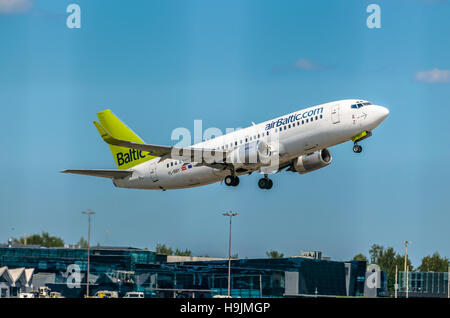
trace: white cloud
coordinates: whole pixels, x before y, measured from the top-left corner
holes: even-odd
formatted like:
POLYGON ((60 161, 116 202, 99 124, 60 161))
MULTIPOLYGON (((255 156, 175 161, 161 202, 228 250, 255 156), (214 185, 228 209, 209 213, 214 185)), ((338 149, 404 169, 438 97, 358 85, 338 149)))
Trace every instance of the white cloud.
POLYGON ((293 66, 296 69, 311 71, 321 70, 325 68, 324 66, 318 64, 311 60, 305 58, 301 58, 297 60, 293 66))
POLYGON ((281 66, 275 66, 272 70, 273 73, 278 73, 295 70, 300 71, 316 71, 325 70, 331 68, 330 66, 325 66, 317 63, 312 60, 305 58, 300 58, 294 63, 289 65, 281 66))
POLYGON ((27 11, 32 8, 32 4, 30 0, 0 0, 0 14, 9 14, 22 13, 27 11))
POLYGON ((435 68, 433 70, 427 71, 421 71, 416 73, 415 76, 415 80, 419 82, 432 83, 450 83, 450 70, 442 70, 435 68))

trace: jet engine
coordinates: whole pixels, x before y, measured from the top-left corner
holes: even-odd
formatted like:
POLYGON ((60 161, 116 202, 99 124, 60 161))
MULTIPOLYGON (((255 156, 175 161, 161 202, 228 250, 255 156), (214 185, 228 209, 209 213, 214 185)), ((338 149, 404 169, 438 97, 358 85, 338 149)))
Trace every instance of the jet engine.
POLYGON ((329 150, 325 148, 326 149, 319 150, 309 154, 300 156, 293 161, 292 167, 297 173, 304 174, 322 168, 329 165, 332 161, 332 156, 329 150))

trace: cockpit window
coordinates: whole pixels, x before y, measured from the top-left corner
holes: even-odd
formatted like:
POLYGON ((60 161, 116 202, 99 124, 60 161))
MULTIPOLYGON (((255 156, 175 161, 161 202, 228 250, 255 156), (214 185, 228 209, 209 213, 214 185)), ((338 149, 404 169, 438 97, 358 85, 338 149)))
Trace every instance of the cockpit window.
POLYGON ((362 107, 366 105, 373 105, 369 102, 362 102, 355 104, 351 105, 352 110, 353 109, 357 109, 362 107))

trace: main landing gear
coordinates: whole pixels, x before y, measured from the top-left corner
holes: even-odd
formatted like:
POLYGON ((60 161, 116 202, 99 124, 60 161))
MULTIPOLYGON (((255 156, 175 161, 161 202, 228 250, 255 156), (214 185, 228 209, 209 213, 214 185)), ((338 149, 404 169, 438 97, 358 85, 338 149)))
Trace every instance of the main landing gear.
POLYGON ((226 185, 229 186, 237 186, 239 183, 239 177, 230 175, 224 178, 226 179, 224 180, 226 185))
POLYGON ((258 185, 260 189, 267 189, 267 190, 271 189, 273 185, 273 181, 266 176, 268 175, 265 175, 264 178, 262 178, 258 181, 258 185))

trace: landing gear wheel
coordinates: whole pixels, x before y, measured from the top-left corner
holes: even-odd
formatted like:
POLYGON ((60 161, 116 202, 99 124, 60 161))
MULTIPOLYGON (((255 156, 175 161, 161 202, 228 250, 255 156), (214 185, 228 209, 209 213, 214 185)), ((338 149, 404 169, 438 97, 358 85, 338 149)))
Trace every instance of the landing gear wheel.
POLYGON ((266 189, 268 183, 266 178, 262 178, 258 181, 258 185, 260 189, 266 189))
POLYGON ((240 182, 239 177, 235 176, 232 176, 230 175, 224 178, 226 179, 224 180, 226 185, 229 186, 237 186, 239 183, 240 182))
POLYGON ((273 183, 271 179, 266 178, 262 178, 258 181, 258 185, 260 189, 271 189, 273 185, 273 183))
POLYGON ((225 177, 224 181, 227 186, 232 186, 234 181, 233 175, 232 177, 231 175, 226 177, 225 177))
POLYGON ((361 146, 357 144, 356 143, 353 147, 353 152, 357 153, 361 153, 362 151, 362 146, 361 146))

